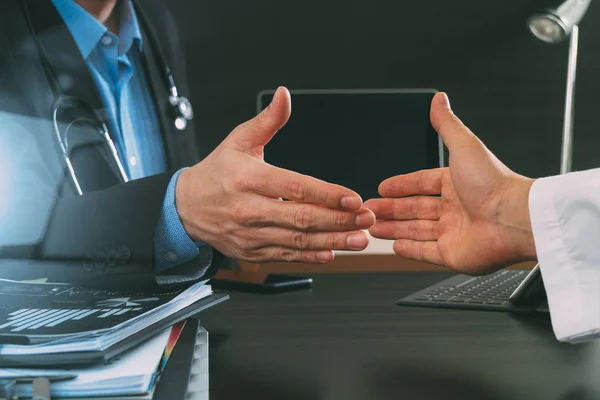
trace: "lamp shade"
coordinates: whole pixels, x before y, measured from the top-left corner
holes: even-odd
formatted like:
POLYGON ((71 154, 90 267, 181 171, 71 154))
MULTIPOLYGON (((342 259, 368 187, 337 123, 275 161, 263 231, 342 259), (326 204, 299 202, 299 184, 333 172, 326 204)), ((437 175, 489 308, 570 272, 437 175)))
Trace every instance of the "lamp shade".
POLYGON ((532 33, 539 39, 549 43, 555 43, 564 39, 570 35, 574 26, 578 25, 585 14, 592 0, 567 0, 556 8, 546 9, 539 13, 532 15, 528 20, 528 26, 532 33))

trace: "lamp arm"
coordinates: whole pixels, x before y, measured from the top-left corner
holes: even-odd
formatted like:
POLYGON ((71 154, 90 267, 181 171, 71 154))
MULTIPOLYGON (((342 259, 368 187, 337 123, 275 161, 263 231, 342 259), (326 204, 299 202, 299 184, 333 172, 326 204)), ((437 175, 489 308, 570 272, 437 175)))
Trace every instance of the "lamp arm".
POLYGON ((560 173, 563 174, 570 172, 572 169, 573 131, 574 109, 574 103, 576 76, 578 48, 578 42, 579 30, 577 25, 574 25, 570 37, 568 66, 565 99, 565 105, 563 127, 563 134, 561 150, 561 160, 560 173))

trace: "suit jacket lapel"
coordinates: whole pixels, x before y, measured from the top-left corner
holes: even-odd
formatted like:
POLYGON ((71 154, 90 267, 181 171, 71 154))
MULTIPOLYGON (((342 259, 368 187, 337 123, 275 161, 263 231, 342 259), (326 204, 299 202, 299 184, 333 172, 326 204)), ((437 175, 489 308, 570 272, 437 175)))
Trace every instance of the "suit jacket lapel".
POLYGON ((163 72, 159 69, 162 67, 155 62, 157 58, 153 50, 151 39, 142 24, 143 47, 143 51, 140 57, 143 65, 150 90, 154 98, 154 102, 161 128, 169 168, 177 169, 181 167, 180 150, 175 138, 182 133, 177 131, 173 123, 172 111, 168 100, 169 96, 168 89, 164 83, 163 72))
MULTIPOLYGON (((34 29, 52 70, 57 77, 64 95, 74 96, 82 100, 95 110, 105 122, 108 118, 95 82, 71 34, 54 6, 50 1, 29 0, 22 0, 27 4, 34 29)), ((141 58, 149 85, 155 101, 155 105, 161 127, 169 169, 177 169, 197 162, 197 152, 194 139, 195 131, 192 122, 184 132, 178 131, 174 126, 171 106, 168 101, 169 93, 164 81, 163 72, 157 62, 151 40, 142 23, 142 32, 144 44, 141 58)), ((156 17, 149 23, 155 23, 156 17)), ((160 43, 164 47, 169 43, 160 43)))
POLYGON ((155 53, 154 45, 158 44, 161 47, 178 86, 179 96, 187 95, 186 85, 187 77, 185 71, 185 60, 179 48, 179 44, 173 41, 179 39, 172 34, 173 27, 166 23, 169 19, 169 14, 165 15, 166 10, 162 7, 153 6, 154 2, 138 1, 133 2, 136 6, 136 12, 141 25, 144 43, 142 59, 145 64, 147 77, 154 96, 158 114, 162 124, 164 141, 170 168, 175 169, 195 164, 199 160, 195 137, 196 133, 194 121, 189 121, 186 129, 182 131, 177 130, 174 125, 174 119, 173 110, 168 100, 169 94, 161 64, 156 61, 160 58, 155 53), (157 36, 158 43, 153 43, 144 21, 152 25, 157 36))
MULTIPOLYGON (((87 117, 92 123, 77 124, 70 128, 69 132, 69 154, 78 180, 84 192, 102 190, 119 182, 120 178, 112 155, 108 150, 104 141, 98 133, 99 122, 107 120, 106 113, 95 82, 71 34, 51 1, 24 0, 23 6, 28 7, 31 24, 39 44, 39 50, 32 39, 28 47, 35 51, 42 51, 49 68, 44 68, 52 86, 52 80, 60 87, 54 95, 54 101, 59 95, 75 97, 82 104, 69 109, 58 117, 59 130, 62 138, 67 131, 67 126, 78 118, 87 117), (101 121, 86 109, 88 107, 97 114, 101 121)), ((72 182, 68 185, 62 185, 61 194, 66 195, 72 192, 72 182)), ((52 105, 47 110, 48 118, 52 113, 52 105)), ((72 181, 67 173, 66 182, 72 181)))
POLYGON ((85 61, 82 57, 72 36, 53 4, 49 1, 29 0, 24 0, 28 6, 33 27, 50 66, 60 85, 63 94, 77 97, 89 105, 95 110, 106 120, 103 105, 94 81, 85 61))

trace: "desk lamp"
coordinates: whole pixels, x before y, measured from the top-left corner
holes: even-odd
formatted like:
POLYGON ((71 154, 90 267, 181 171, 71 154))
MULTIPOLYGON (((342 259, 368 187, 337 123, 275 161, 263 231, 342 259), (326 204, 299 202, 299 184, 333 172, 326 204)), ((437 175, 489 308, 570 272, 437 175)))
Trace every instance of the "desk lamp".
POLYGON ((558 43, 570 36, 566 91, 565 107, 564 114, 560 173, 564 174, 571 171, 572 163, 572 143, 573 131, 574 97, 576 75, 578 44, 578 25, 589 7, 591 0, 567 0, 555 8, 547 9, 530 17, 528 23, 529 28, 536 37, 548 43, 558 43))
MULTIPOLYGON (((530 30, 537 38, 548 43, 558 43, 570 36, 565 102, 561 156, 560 174, 566 174, 572 170, 572 148, 574 101, 578 45, 578 24, 585 14, 592 0, 567 0, 555 8, 546 9, 530 17, 527 22, 530 30)), ((539 262, 522 282, 527 282, 531 281, 540 274, 539 262)))

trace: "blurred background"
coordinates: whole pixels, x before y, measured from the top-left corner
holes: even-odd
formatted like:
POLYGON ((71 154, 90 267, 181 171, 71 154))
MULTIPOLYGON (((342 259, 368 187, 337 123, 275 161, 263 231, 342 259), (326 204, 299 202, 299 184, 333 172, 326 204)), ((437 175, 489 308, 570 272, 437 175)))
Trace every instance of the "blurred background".
MULTIPOLYGON (((257 0, 222 0, 218 2, 183 0, 169 0, 169 4, 180 27, 197 118, 200 152, 204 157, 238 124, 255 115, 257 92, 283 85, 291 89, 435 88, 448 93, 454 110, 500 159, 517 172, 534 177, 559 173, 561 136, 567 63, 568 41, 555 45, 540 42, 529 31, 525 22, 531 14, 554 3, 547 0, 430 0, 408 1, 376 0, 315 0, 293 1, 257 0)), ((577 79, 573 169, 578 170, 600 166, 600 134, 597 122, 600 106, 600 6, 593 3, 580 26, 579 61, 577 79)))

